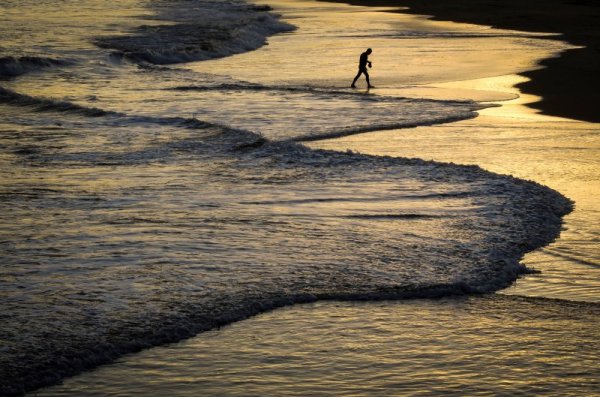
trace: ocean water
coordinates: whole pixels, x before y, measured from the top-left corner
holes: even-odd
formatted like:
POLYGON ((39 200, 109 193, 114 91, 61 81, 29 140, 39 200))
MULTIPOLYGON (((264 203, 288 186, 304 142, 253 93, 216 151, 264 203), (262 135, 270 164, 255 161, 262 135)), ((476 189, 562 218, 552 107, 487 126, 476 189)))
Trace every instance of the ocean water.
POLYGON ((510 75, 444 85, 451 86, 490 88, 519 94, 519 98, 502 103, 503 107, 484 109, 476 119, 436 126, 415 128, 408 134, 395 130, 382 132, 376 135, 365 134, 335 141, 321 141, 313 146, 343 150, 358 150, 368 154, 414 157, 464 164, 477 164, 488 170, 540 182, 561 192, 575 202, 575 210, 565 217, 560 239, 549 245, 525 255, 523 263, 542 272, 518 281, 503 293, 592 302, 600 302, 600 261, 598 246, 600 227, 600 208, 595 194, 600 190, 599 170, 600 166, 600 128, 595 124, 537 114, 523 106, 538 99, 516 91, 512 86, 524 78, 514 75, 510 75))
POLYGON ((485 298, 369 302, 324 302, 288 307, 257 316, 176 344, 148 350, 70 380, 64 384, 39 391, 38 396, 140 396, 157 395, 190 396, 204 395, 245 396, 302 396, 309 395, 332 396, 435 396, 440 395, 463 396, 515 395, 578 396, 598 396, 599 380, 597 327, 599 316, 598 306, 579 302, 551 301, 496 294, 485 298))
MULTIPOLYGON (((475 165, 442 164, 443 157, 404 154, 381 138, 379 146, 345 148, 346 140, 392 130, 403 134, 479 121, 478 112, 493 112, 498 102, 517 98, 516 92, 443 85, 448 82, 516 73, 534 67, 536 61, 568 48, 565 43, 522 32, 494 30, 480 26, 439 23, 378 9, 289 0, 257 5, 236 1, 123 1, 116 5, 90 0, 60 2, 5 2, 2 6, 0 34, 0 192, 2 209, 0 291, 0 393, 10 395, 36 389, 133 352, 176 341, 282 306, 319 300, 368 300, 447 297, 493 293, 542 266, 522 260, 524 254, 548 244, 559 236, 563 217, 574 209, 571 199, 539 183, 546 179, 494 167, 531 181, 494 173, 475 165), (377 90, 348 90, 358 54, 368 46, 375 47, 373 77, 377 90)), ((578 304, 498 297, 447 302, 429 301, 377 304, 382 313, 389 310, 409 328, 417 319, 404 316, 401 310, 428 313, 434 318, 458 317, 463 305, 477 307, 475 319, 497 311, 509 319, 513 310, 535 317, 540 306, 548 312, 580 310, 586 320, 598 312, 594 303, 578 304)), ((288 309, 288 321, 274 322, 272 331, 296 340, 309 327, 347 328, 348 324, 324 322, 327 317, 369 311, 369 305, 321 303, 288 309)), ((267 316, 239 322, 213 348, 232 350, 224 365, 231 369, 231 378, 209 390, 205 381, 182 385, 181 393, 274 394, 273 383, 253 389, 227 389, 239 367, 249 363, 235 360, 238 335, 251 335, 262 318, 278 319, 278 310, 267 316)), ((41 393, 131 395, 131 382, 107 384, 101 392, 93 372, 41 393)), ((177 374, 166 361, 145 362, 133 355, 132 362, 155 376, 161 367, 167 388, 177 374)), ((582 323, 571 313, 542 326, 567 334, 582 323)), ((597 296, 592 258, 587 253, 581 274, 592 274, 581 297, 597 296)), ((482 356, 501 350, 492 331, 476 343, 482 356)), ((350 357, 337 373, 353 373, 353 360, 377 359, 382 343, 363 356, 350 357)), ((563 392, 592 390, 595 372, 585 373, 578 387, 563 392)), ((581 148, 592 159, 598 129, 586 126, 592 144, 581 148)), ((581 345, 594 339, 594 327, 585 327, 575 340, 581 345)), ((596 356, 577 356, 577 349, 568 351, 587 368, 598 362, 596 356)), ((576 299, 563 292, 587 279, 570 277, 559 299, 576 299)), ((554 355, 560 344, 550 338, 541 357, 554 355)), ((157 349, 144 353, 176 358, 183 353, 157 349)), ((567 383, 578 380, 559 371, 547 377, 567 383)), ((152 396, 154 376, 135 393, 152 396)), ((298 393, 302 394, 302 380, 282 375, 298 393)), ((464 377, 453 374, 459 388, 474 377, 467 370, 464 377)), ((383 314, 372 320, 375 331, 386 328, 383 314)), ((427 346, 415 340, 407 345, 413 353, 427 346)), ((432 335, 445 332, 440 321, 431 328, 432 335)), ((272 379, 267 373, 255 372, 249 377, 272 379)), ((325 378, 316 391, 329 387, 325 378)), ((427 391, 427 382, 413 385, 427 391)), ((496 333, 510 332, 498 325, 496 333)))

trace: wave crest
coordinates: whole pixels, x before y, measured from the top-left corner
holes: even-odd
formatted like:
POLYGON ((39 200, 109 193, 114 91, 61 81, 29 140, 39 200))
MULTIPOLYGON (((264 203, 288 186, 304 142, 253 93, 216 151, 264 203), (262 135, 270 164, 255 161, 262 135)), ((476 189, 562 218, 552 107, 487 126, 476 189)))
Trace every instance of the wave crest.
POLYGON ((28 73, 51 67, 62 66, 67 66, 72 64, 72 61, 33 56, 23 56, 19 57, 9 56, 4 57, 0 57, 0 79, 6 79, 16 77, 28 73))
POLYGON ((248 5, 240 2, 229 2, 216 4, 212 2, 194 2, 193 7, 185 0, 174 6, 171 1, 168 7, 163 9, 159 6, 159 14, 157 19, 176 23, 167 25, 138 27, 132 35, 97 38, 96 44, 103 48, 116 50, 119 55, 136 63, 170 64, 218 58, 257 49, 266 43, 266 37, 281 32, 292 31, 296 27, 278 20, 278 16, 269 12, 269 7, 248 5))

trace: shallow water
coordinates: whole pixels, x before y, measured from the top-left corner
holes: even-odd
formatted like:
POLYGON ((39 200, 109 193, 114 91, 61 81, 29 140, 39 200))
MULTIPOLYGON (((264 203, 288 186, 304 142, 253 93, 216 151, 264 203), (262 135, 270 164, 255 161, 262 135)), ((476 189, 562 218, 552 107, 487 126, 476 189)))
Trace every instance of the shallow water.
MULTIPOLYGON (((535 68, 538 62, 570 47, 567 43, 539 38, 551 35, 493 29, 483 26, 433 21, 418 16, 384 12, 377 8, 355 7, 311 1, 271 1, 298 30, 292 34, 273 37, 268 48, 233 57, 198 63, 193 70, 211 73, 226 71, 229 75, 256 83, 343 87, 347 86, 353 75, 348 57, 369 46, 376 49, 371 57, 375 66, 371 74, 377 89, 370 92, 385 97, 431 98, 446 100, 477 100, 486 103, 499 103, 503 107, 481 110, 478 118, 446 124, 347 136, 343 139, 311 143, 311 147, 398 157, 419 158, 461 164, 476 164, 487 170, 535 181, 551 187, 575 201, 575 211, 566 217, 561 240, 527 256, 524 263, 543 272, 518 281, 507 293, 591 301, 600 301, 600 260, 598 256, 600 225, 600 209, 594 195, 600 190, 600 127, 596 124, 539 115, 524 106, 540 99, 522 93, 513 86, 525 80, 516 73, 535 68), (277 69, 277 73, 264 73, 272 65, 277 69)), ((360 109, 342 108, 338 110, 353 122, 357 112, 363 117, 376 116, 379 124, 385 124, 388 116, 402 119, 408 107, 398 103, 383 118, 378 112, 378 108, 369 104, 360 109)), ((329 119, 321 116, 320 123, 326 125, 329 119)), ((416 112, 426 107, 418 103, 416 112)))
MULTIPOLYGON (((123 2, 123 23, 99 3, 65 2, 59 21, 48 31, 60 38, 53 49, 34 19, 22 18, 22 27, 38 32, 28 45, 17 35, 3 51, 2 66, 10 72, 0 91, 0 147, 3 269, 0 280, 3 383, 11 393, 44 385, 140 349, 176 340, 280 306, 319 299, 369 299, 423 297, 488 292, 504 288, 528 270, 518 262, 523 253, 551 241, 558 233, 561 216, 570 210, 564 197, 540 185, 489 173, 479 168, 309 149, 292 141, 368 131, 472 119, 486 105, 472 101, 508 100, 516 95, 493 87, 444 87, 443 82, 513 73, 533 67, 537 60, 569 46, 530 34, 447 23, 433 23, 418 17, 325 3, 285 1, 274 3, 282 18, 236 1, 181 1, 175 10, 166 2, 123 2), (373 55, 376 90, 369 92, 347 90, 358 54, 368 44, 378 49, 373 55), (82 13, 105 22, 93 26, 67 23, 82 13), (190 29, 210 33, 211 42, 186 42, 190 29), (204 60, 256 49, 276 31, 282 32, 258 50, 210 61, 204 60), (205 61, 165 67, 148 64, 192 59, 205 61), (201 15, 211 15, 204 27, 201 15), (23 58, 35 53, 40 59, 23 58)), ((382 139, 380 144, 353 149, 386 150, 397 156, 398 150, 382 139)), ((317 143, 342 150, 348 139, 317 143)), ((22 14, 8 11, 2 17, 11 22, 22 14)), ((573 285, 585 282, 586 270, 579 279, 564 278, 573 285)), ((595 285, 590 281, 584 296, 593 296, 595 285)), ((42 14, 49 4, 42 3, 33 15, 42 14)), ((303 328, 290 323, 290 336, 303 328)), ((117 393, 130 394, 125 384, 117 393)))
POLYGON ((483 298, 378 303, 322 302, 277 310, 174 345, 148 350, 69 381, 65 384, 40 391, 37 396, 142 396, 164 394, 175 396, 296 396, 311 395, 351 396, 518 395, 573 396, 597 395, 600 389, 599 373, 600 348, 597 336, 599 316, 598 306, 540 299, 497 296, 483 298))
POLYGON ((504 292, 510 294, 547 297, 594 302, 600 301, 600 260, 598 242, 600 238, 600 209, 595 195, 600 189, 600 127, 595 124, 540 115, 526 108, 524 104, 537 101, 535 97, 524 95, 511 87, 523 79, 513 75, 447 84, 443 88, 458 87, 489 90, 490 88, 518 93, 520 98, 503 103, 501 108, 484 109, 480 116, 472 120, 432 127, 420 127, 409 130, 393 130, 316 143, 311 146, 344 150, 354 150, 369 154, 423 158, 462 164, 477 164, 488 170, 540 182, 561 192, 575 202, 575 210, 565 217, 560 239, 546 247, 526 255, 523 263, 542 272, 522 278, 504 292))

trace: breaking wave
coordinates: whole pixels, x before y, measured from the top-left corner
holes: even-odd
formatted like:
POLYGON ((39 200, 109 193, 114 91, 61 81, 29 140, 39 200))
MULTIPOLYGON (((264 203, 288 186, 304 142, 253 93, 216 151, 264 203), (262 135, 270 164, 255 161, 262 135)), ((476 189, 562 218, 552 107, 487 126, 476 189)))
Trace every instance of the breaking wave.
MULTIPOLYGON (((199 87, 187 87, 183 90, 210 91, 218 99, 230 92, 245 90, 269 95, 271 91, 289 92, 293 95, 286 98, 286 104, 279 107, 270 109, 270 118, 266 124, 260 120, 254 121, 253 113, 243 114, 243 109, 253 110, 256 106, 249 97, 247 104, 239 100, 230 106, 219 101, 219 109, 205 116, 210 119, 201 121, 194 117, 126 116, 140 122, 146 121, 151 123, 166 124, 172 123, 181 126, 200 127, 206 123, 225 126, 231 129, 247 130, 259 133, 272 140, 309 141, 339 137, 373 131, 408 128, 445 123, 477 117, 476 110, 493 105, 484 106, 470 101, 441 101, 423 99, 370 96, 333 90, 317 89, 306 87, 271 87, 256 85, 234 84, 220 84, 222 85, 199 87), (348 109, 360 109, 364 102, 389 106, 385 108, 372 106, 367 116, 362 116, 356 121, 351 118, 352 111, 348 110, 348 121, 342 125, 332 117, 340 108, 331 108, 330 98, 338 98, 340 103, 347 103, 348 109), (304 101, 308 99, 313 103, 314 107, 306 109, 295 118, 294 126, 290 126, 286 112, 292 111, 296 101, 304 101), (398 112, 390 112, 391 106, 398 107, 398 112), (278 119, 282 119, 282 124, 278 124, 278 119)), ((0 103, 29 107, 41 111, 71 112, 94 117, 108 115, 126 117, 121 113, 48 98, 37 98, 0 88, 0 103)))
POLYGON ((174 341, 281 306, 324 299, 400 299, 488 293, 507 286, 521 274, 531 271, 518 262, 524 253, 551 242, 560 233, 561 217, 571 210, 571 202, 556 192, 535 183, 490 173, 475 166, 461 166, 414 159, 390 158, 316 150, 288 141, 272 141, 254 133, 231 129, 195 119, 136 116, 20 95, 2 89, 0 102, 37 112, 92 116, 77 122, 77 128, 85 128, 81 139, 97 139, 100 133, 118 136, 133 132, 141 122, 173 128, 192 127, 190 135, 170 131, 165 142, 149 142, 140 149, 104 153, 79 151, 72 154, 48 152, 45 145, 18 154, 25 158, 34 152, 36 165, 55 168, 77 166, 91 170, 95 186, 107 186, 109 190, 93 192, 94 200, 89 200, 91 193, 60 182, 45 189, 21 182, 0 199, 7 227, 14 232, 1 238, 7 266, 19 281, 3 305, 14 316, 3 318, 6 329, 19 330, 0 366, 13 375, 2 383, 2 392, 10 395, 56 382, 62 378, 113 360, 123 354, 174 341), (19 236, 32 233, 31 225, 21 230, 21 219, 40 216, 38 207, 62 214, 54 230, 45 240, 23 246, 19 236), (75 308, 75 313, 49 312, 42 298, 46 285, 26 281, 40 271, 52 273, 53 269, 69 275, 69 284, 52 293, 53 306, 75 308), (132 169, 152 178, 137 186, 139 177, 122 178, 132 169), (185 171, 171 175, 164 164, 182 164, 185 171), (124 280, 136 284, 134 295, 126 288, 112 288, 124 280), (106 125, 93 121, 99 117, 117 122, 106 125), (97 261, 99 268, 78 265, 97 261), (70 238, 74 231, 85 239, 70 238))
POLYGON ((266 38, 276 33, 292 31, 294 27, 278 20, 278 16, 271 13, 269 7, 249 5, 240 1, 213 2, 203 1, 180 0, 175 2, 160 2, 154 5, 158 13, 156 19, 170 22, 164 25, 138 27, 132 35, 97 38, 96 44, 101 47, 115 50, 117 54, 137 63, 146 63, 162 65, 218 58, 256 49, 266 44, 266 38))
POLYGON ((16 77, 28 73, 48 68, 60 66, 66 66, 73 65, 71 61, 48 58, 32 56, 23 56, 19 57, 9 56, 0 57, 0 80, 16 77))

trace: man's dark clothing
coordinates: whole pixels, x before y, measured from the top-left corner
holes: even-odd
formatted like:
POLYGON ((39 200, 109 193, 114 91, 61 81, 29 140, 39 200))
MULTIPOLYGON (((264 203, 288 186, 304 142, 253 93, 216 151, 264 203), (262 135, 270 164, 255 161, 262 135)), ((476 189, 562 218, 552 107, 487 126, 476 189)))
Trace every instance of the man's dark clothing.
POLYGON ((368 58, 369 54, 367 52, 363 52, 360 56, 359 65, 359 70, 364 70, 365 72, 367 68, 368 58))
POLYGON ((361 74, 364 74, 369 88, 371 88, 372 87, 370 83, 369 76, 367 69, 367 67, 368 63, 370 67, 370 63, 368 60, 371 51, 370 50, 370 49, 361 54, 359 60, 359 68, 358 72, 351 85, 352 88, 355 88, 355 84, 361 74))

